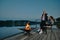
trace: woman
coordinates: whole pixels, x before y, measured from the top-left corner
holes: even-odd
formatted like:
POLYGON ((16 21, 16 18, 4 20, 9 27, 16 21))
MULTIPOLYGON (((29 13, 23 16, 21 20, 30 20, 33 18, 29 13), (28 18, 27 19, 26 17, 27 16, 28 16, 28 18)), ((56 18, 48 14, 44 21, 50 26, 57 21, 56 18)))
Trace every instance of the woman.
POLYGON ((30 35, 31 27, 30 29, 30 24, 31 23, 27 22, 25 27, 25 31, 26 31, 28 35, 30 35))
MULTIPOLYGON (((53 16, 50 16, 48 21, 47 25, 46 25, 48 29, 53 29, 52 28, 52 24, 53 25, 55 20, 54 20, 53 16)), ((51 31, 52 31, 53 30, 51 30, 51 31)))
POLYGON ((54 20, 53 16, 50 16, 51 23, 51 27, 53 25, 55 20, 54 20))

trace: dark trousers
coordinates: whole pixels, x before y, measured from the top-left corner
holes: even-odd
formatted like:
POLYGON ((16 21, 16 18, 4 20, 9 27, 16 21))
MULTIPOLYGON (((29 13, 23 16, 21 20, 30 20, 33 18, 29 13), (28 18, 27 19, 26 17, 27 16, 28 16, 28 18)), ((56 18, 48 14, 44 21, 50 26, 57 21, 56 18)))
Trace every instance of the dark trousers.
POLYGON ((47 27, 43 27, 43 32, 47 33, 47 27))
POLYGON ((28 36, 29 34, 30 36, 30 31, 32 30, 25 30, 28 36))
POLYGON ((40 26, 42 30, 45 25, 45 21, 41 21, 40 26))
POLYGON ((40 26, 42 30, 42 31, 47 33, 46 21, 41 21, 40 26))

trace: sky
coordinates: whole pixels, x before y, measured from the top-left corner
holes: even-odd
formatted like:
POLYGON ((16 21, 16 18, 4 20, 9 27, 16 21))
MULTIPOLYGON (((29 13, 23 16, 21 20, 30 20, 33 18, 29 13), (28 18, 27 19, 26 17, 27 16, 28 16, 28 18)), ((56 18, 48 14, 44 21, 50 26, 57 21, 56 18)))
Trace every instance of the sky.
POLYGON ((27 19, 31 20, 36 19, 40 19, 40 18, 42 14, 44 9, 48 14, 48 16, 53 16, 55 18, 60 17, 60 0, 0 0, 0 20, 22 20, 20 19, 27 20, 25 19, 29 20, 27 19))

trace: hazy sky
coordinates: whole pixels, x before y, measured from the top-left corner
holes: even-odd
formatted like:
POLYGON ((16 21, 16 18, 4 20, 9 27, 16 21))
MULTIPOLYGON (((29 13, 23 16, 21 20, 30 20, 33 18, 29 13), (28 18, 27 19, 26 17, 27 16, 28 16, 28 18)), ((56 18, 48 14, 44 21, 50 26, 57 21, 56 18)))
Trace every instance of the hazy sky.
POLYGON ((13 20, 18 19, 16 20, 21 19, 40 19, 40 18, 42 14, 44 8, 50 17, 50 15, 54 17, 56 17, 54 18, 60 17, 60 0, 0 0, 0 20, 11 20, 15 19, 13 20))

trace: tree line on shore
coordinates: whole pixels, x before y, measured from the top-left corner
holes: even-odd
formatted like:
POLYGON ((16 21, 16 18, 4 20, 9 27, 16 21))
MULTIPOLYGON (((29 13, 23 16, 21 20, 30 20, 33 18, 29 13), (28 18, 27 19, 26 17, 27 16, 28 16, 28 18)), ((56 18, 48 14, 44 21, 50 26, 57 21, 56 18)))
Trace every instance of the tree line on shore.
POLYGON ((41 23, 39 22, 27 20, 5 20, 7 21, 0 20, 0 27, 4 27, 4 26, 8 27, 17 26, 26 26, 24 25, 28 22, 30 22, 30 25, 33 25, 41 23))
POLYGON ((60 17, 56 18, 56 20, 55 25, 58 26, 56 27, 60 29, 60 17))

